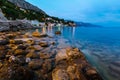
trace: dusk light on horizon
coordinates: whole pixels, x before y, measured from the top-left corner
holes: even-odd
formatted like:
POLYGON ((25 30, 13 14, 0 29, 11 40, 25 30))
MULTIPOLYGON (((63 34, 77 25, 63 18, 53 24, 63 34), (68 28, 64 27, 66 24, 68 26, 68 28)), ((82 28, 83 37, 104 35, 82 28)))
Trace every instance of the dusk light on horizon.
POLYGON ((52 16, 60 17, 61 18, 68 19, 76 21, 80 21, 92 23, 104 25, 109 26, 119 26, 120 24, 120 0, 51 0, 53 1, 49 0, 25 0, 31 3, 40 8, 48 14, 52 16))

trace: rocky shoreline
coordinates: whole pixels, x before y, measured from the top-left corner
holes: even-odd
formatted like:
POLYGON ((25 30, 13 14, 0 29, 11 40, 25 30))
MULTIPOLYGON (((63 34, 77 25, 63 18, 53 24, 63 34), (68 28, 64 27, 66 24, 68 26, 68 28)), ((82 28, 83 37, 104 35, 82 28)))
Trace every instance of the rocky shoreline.
POLYGON ((10 32, 0 32, 0 79, 3 80, 103 80, 96 70, 95 68, 94 68, 88 63, 83 54, 78 48, 74 48, 69 46, 65 46, 65 42, 63 38, 62 43, 59 38, 49 36, 49 35, 41 33, 37 31, 36 31, 32 33, 28 33, 23 31, 21 33, 20 31, 14 32, 8 31, 10 32), (64 45, 61 46, 61 44, 64 44, 64 45))

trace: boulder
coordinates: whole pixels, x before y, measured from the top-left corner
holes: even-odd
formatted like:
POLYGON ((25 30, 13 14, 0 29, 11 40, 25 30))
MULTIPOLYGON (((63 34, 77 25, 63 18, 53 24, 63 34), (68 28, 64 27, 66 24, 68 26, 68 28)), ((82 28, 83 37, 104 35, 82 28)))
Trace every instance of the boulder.
POLYGON ((55 57, 56 61, 57 62, 61 60, 67 59, 68 57, 67 53, 66 55, 66 51, 67 50, 63 49, 59 51, 58 52, 55 57))
POLYGON ((0 40, 0 45, 5 45, 9 44, 9 40, 0 40))
POLYGON ((41 47, 48 47, 49 46, 48 42, 44 41, 42 41, 39 43, 41 47))
POLYGON ((54 69, 52 73, 52 76, 53 80, 70 80, 70 77, 66 70, 62 69, 54 69))
POLYGON ((62 31, 56 31, 55 34, 57 34, 57 35, 62 33, 60 32, 62 31))
POLYGON ((26 57, 28 58, 35 59, 39 59, 39 55, 33 52, 31 52, 27 54, 26 57))
POLYGON ((28 67, 34 70, 39 69, 40 69, 43 63, 43 60, 41 59, 34 59, 28 63, 28 67))
POLYGON ((20 49, 17 49, 14 51, 14 55, 26 55, 28 53, 24 50, 20 49))
POLYGON ((28 68, 26 67, 21 66, 14 64, 11 65, 6 63, 6 64, 1 67, 0 70, 0 80, 34 80, 35 79, 34 72, 28 68))
POLYGON ((40 33, 37 28, 36 31, 32 33, 32 36, 36 37, 40 37, 40 33))

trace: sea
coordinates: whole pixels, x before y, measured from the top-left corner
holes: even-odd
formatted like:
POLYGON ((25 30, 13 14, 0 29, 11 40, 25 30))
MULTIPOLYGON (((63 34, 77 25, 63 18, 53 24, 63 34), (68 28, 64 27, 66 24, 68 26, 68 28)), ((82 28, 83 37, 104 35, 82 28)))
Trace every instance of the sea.
POLYGON ((61 31, 61 35, 58 35, 58 36, 68 40, 70 44, 72 47, 76 47, 80 49, 82 51, 86 58, 89 63, 97 70, 104 80, 120 80, 120 27, 84 27, 79 26, 75 27, 55 27, 46 29, 47 33, 52 35, 55 36, 57 35, 53 35, 55 31, 61 31))

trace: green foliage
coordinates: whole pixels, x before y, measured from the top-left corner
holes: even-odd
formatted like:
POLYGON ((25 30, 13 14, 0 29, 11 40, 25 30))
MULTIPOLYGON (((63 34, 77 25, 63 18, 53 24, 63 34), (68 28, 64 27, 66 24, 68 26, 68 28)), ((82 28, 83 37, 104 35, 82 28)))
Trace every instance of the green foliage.
POLYGON ((6 0, 0 0, 0 7, 7 18, 10 19, 14 20, 17 19, 22 19, 26 18, 30 20, 35 20, 36 19, 40 21, 44 21, 41 19, 43 18, 48 15, 42 14, 42 13, 31 10, 27 10, 23 9, 22 10, 18 7, 13 4, 14 3, 9 2, 6 0))
POLYGON ((22 19, 27 18, 29 20, 37 20, 41 22, 49 22, 53 23, 51 22, 62 23, 67 24, 68 20, 67 22, 63 19, 61 19, 57 17, 52 17, 48 15, 38 12, 31 10, 22 9, 18 7, 12 3, 6 0, 0 0, 0 7, 7 18, 10 19, 14 20, 17 19, 22 19), (44 19, 49 17, 53 19, 51 20, 45 20, 47 19, 44 19))

